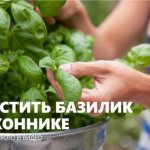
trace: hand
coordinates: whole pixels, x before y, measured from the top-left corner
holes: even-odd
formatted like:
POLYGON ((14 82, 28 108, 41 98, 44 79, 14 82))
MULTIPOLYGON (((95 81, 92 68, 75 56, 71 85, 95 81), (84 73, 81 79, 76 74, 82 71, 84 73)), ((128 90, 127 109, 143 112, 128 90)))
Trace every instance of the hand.
MULTIPOLYGON (((66 0, 65 4, 61 9, 59 13, 59 16, 55 17, 57 18, 51 17, 44 17, 47 22, 52 25, 53 24, 57 21, 54 19, 57 19, 61 21, 66 25, 70 25, 68 26, 73 27, 73 25, 71 25, 74 21, 75 23, 78 17, 79 19, 82 14, 84 10, 85 11, 83 4, 79 1, 81 0, 66 0)), ((39 14, 39 10, 37 9, 36 10, 39 14)), ((32 4, 33 2, 35 0, 32 0, 32 4)))
MULTIPOLYGON (((56 23, 56 19, 60 20, 61 22, 67 26, 72 28, 76 28, 76 26, 74 26, 75 22, 79 20, 76 20, 79 18, 80 19, 82 15, 82 14, 85 10, 83 4, 79 1, 81 0, 66 0, 65 4, 61 9, 59 13, 59 16, 55 17, 56 18, 52 17, 44 17, 45 20, 51 25, 55 24, 56 23)), ((37 12, 39 12, 38 10, 37 12)))
POLYGON ((65 4, 60 11, 59 16, 56 18, 58 19, 64 23, 64 24, 69 26, 73 28, 73 24, 77 21, 77 18, 81 18, 82 15, 85 10, 84 6, 83 5, 80 0, 67 0, 65 4))
MULTIPOLYGON (((148 99, 150 95, 149 93, 150 89, 150 82, 149 82, 148 87, 145 83, 149 81, 150 79, 148 76, 142 73, 131 68, 124 64, 112 61, 96 61, 94 62, 85 62, 87 63, 82 62, 78 62, 69 64, 61 65, 61 68, 68 72, 69 73, 77 77, 80 77, 88 75, 93 77, 95 81, 95 88, 91 89, 83 89, 81 99, 83 101, 95 101, 99 102, 104 101, 123 101, 132 100, 136 102, 138 102, 142 104, 147 105, 147 103, 141 100, 145 98, 146 100, 146 94, 148 99)), ((147 100, 148 104, 150 106, 150 102, 148 101, 147 100)))
POLYGON ((89 18, 85 8, 81 1, 79 0, 67 0, 65 4, 60 11, 58 18, 57 16, 56 18, 61 21, 64 25, 70 28, 77 29, 81 31, 86 34, 96 35, 96 29, 91 22, 89 18))
MULTIPOLYGON (((86 34, 90 34, 95 35, 96 33, 96 28, 93 26, 88 17, 88 15, 84 6, 80 0, 66 0, 66 2, 59 12, 59 16, 55 17, 43 17, 46 22, 51 25, 55 24, 56 22, 56 20, 60 20, 65 26, 75 29, 77 29, 85 33, 86 34)), ((40 14, 42 17, 42 15, 37 7, 36 10, 35 8, 36 12, 40 14)), ((33 3, 34 0, 32 0, 33 3)))

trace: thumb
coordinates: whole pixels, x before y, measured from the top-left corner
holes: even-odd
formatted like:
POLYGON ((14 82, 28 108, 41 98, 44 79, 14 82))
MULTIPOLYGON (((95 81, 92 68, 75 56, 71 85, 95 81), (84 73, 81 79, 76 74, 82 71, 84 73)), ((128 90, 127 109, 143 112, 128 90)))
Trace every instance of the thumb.
POLYGON ((101 74, 107 71, 107 67, 106 66, 105 61, 96 61, 92 62, 77 62, 68 64, 64 64, 59 67, 64 70, 70 74, 71 74, 78 77, 87 76, 87 75, 91 76, 95 76, 99 74, 101 74))

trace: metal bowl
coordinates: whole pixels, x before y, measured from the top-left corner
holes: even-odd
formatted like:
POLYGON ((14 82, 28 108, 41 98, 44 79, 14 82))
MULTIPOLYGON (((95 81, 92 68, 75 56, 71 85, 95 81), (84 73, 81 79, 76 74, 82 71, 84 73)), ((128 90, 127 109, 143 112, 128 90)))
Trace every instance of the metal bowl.
POLYGON ((50 132, 42 133, 16 133, 18 134, 13 133, 9 134, 10 133, 1 133, 0 136, 0 150, 102 150, 105 139, 106 133, 106 129, 108 120, 104 121, 96 124, 85 127, 63 131, 50 132))

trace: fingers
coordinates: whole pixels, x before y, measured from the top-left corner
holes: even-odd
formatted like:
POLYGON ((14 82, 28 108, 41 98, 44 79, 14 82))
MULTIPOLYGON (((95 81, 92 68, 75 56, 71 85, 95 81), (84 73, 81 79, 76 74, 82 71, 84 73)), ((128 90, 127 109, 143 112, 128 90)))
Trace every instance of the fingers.
POLYGON ((57 18, 60 20, 66 20, 67 19, 74 14, 74 12, 73 5, 71 5, 75 2, 71 0, 72 1, 68 0, 67 1, 65 4, 61 9, 59 13, 59 16, 57 18))
POLYGON ((75 12, 74 7, 72 7, 72 2, 71 1, 67 1, 67 2, 64 7, 60 10, 59 17, 58 15, 59 20, 65 20, 69 18, 71 17, 69 16, 72 16, 75 12))
POLYGON ((59 16, 58 15, 59 20, 63 21, 64 20, 68 19, 69 18, 78 12, 83 9, 83 6, 81 2, 79 1, 81 0, 67 0, 66 4, 64 5, 60 11, 59 16))
MULTIPOLYGON (((67 0, 65 4, 61 9, 59 13, 59 16, 57 18, 61 21, 67 20, 67 19, 72 17, 72 16, 78 12, 80 12, 83 8, 83 6, 81 2, 79 1, 81 0, 67 0)), ((56 19, 52 17, 43 17, 46 22, 51 25, 54 25, 56 23, 56 19)), ((39 10, 37 6, 35 9, 35 10, 41 17, 42 15, 39 10)), ((35 0, 29 0, 31 4, 32 3, 33 5, 34 1, 35 0)))
POLYGON ((100 97, 99 91, 95 88, 93 89, 84 89, 82 90, 82 94, 80 98, 80 100, 86 102, 87 101, 92 102, 96 101, 100 101, 101 98, 100 97))
MULTIPOLYGON (((82 94, 80 100, 80 101, 87 102, 91 102, 91 104, 94 102, 98 102, 99 106, 101 102, 101 100, 100 96, 99 91, 98 91, 95 89, 90 89, 92 90, 88 89, 84 89, 82 90, 82 94)), ((102 112, 101 113, 97 112, 94 112, 94 109, 91 113, 91 116, 95 117, 99 116, 102 112)))
POLYGON ((104 74, 109 72, 109 69, 107 67, 107 63, 104 62, 106 61, 97 61, 93 62, 77 62, 68 64, 64 64, 59 67, 61 68, 67 72, 77 77, 87 76, 87 75, 96 77, 100 75, 98 74, 104 74))
POLYGON ((62 99, 63 99, 64 95, 63 97, 63 93, 61 89, 59 84, 58 83, 55 79, 54 76, 53 71, 49 70, 47 70, 47 76, 49 81, 52 85, 56 91, 58 95, 59 98, 62 99))

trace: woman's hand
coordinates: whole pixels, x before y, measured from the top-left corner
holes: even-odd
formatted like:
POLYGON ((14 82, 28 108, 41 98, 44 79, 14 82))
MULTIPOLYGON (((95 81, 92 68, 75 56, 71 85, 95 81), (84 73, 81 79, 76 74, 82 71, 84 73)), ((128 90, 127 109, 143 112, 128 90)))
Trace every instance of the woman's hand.
POLYGON ((85 10, 84 6, 83 5, 80 0, 66 0, 66 1, 65 5, 61 8, 58 18, 62 21, 66 22, 67 23, 70 19, 70 21, 74 21, 73 17, 80 17, 85 10))
POLYGON ((106 101, 125 101, 132 100, 135 102, 137 102, 150 107, 150 98, 149 100, 150 94, 150 78, 149 76, 142 73, 131 68, 124 64, 112 61, 96 61, 94 62, 78 62, 69 64, 61 65, 60 67, 69 73, 77 77, 80 77, 88 75, 93 77, 95 81, 95 88, 91 89, 83 89, 81 99, 83 101, 99 101, 97 102, 106 101), (144 100, 146 101, 141 101, 144 100))
MULTIPOLYGON (((51 24, 51 25, 55 23, 57 21, 55 20, 56 18, 61 21, 67 25, 68 25, 73 22, 76 22, 76 19, 79 17, 80 18, 85 10, 84 6, 83 5, 80 1, 81 0, 66 0, 65 4, 61 9, 59 13, 59 16, 55 17, 57 18, 51 17, 45 17, 49 24, 51 24)), ((32 4, 34 4, 34 0, 27 0, 32 4)), ((35 10, 41 15, 42 15, 39 10, 39 9, 36 8, 35 10)))
MULTIPOLYGON (((80 0, 66 0, 66 2, 62 8, 61 9, 58 16, 54 17, 43 17, 44 19, 45 20, 51 25, 55 24, 57 19, 58 20, 61 21, 64 25, 71 28, 80 30, 86 34, 90 34, 94 35, 95 33, 95 28, 90 21, 88 17, 88 15, 84 6, 80 0)), ((35 10, 42 16, 42 15, 37 7, 35 10)), ((29 0, 33 2, 34 4, 34 0, 29 0)))
POLYGON ((95 35, 96 29, 92 24, 89 18, 85 8, 81 1, 79 0, 67 0, 65 4, 60 11, 58 18, 57 16, 56 18, 62 22, 65 26, 75 29, 77 29, 85 33, 86 34, 88 34, 95 35))

